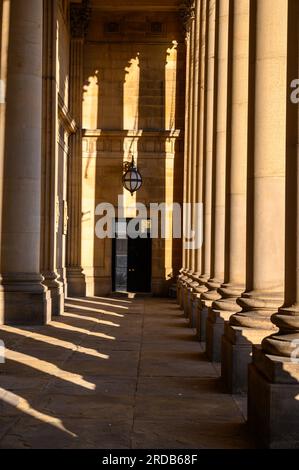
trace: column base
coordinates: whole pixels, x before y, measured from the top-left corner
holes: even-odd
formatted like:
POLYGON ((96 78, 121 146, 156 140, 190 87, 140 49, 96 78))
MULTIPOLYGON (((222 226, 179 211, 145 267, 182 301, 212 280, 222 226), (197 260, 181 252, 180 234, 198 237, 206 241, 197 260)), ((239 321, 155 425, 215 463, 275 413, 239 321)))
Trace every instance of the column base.
POLYGON ((181 305, 181 280, 180 275, 177 279, 176 296, 176 300, 179 306, 181 305))
POLYGON ((184 310, 184 297, 185 291, 186 275, 184 274, 180 280, 179 297, 179 301, 180 309, 183 310, 184 310))
POLYGON ((45 278, 43 284, 49 289, 51 296, 52 312, 52 316, 59 316, 63 314, 64 310, 64 287, 63 283, 58 280, 58 274, 54 273, 42 273, 45 278))
POLYGON ((222 380, 228 392, 233 394, 246 393, 248 388, 248 366, 251 362, 252 358, 252 346, 260 344, 265 337, 273 333, 273 330, 257 330, 250 328, 232 326, 225 322, 224 333, 222 337, 221 352, 221 372, 222 380))
POLYGON ((196 329, 197 329, 197 319, 198 315, 197 314, 198 310, 198 306, 200 299, 200 295, 195 293, 192 293, 192 299, 190 323, 190 327, 196 329))
POLYGON ((179 306, 181 310, 185 309, 183 308, 184 304, 184 284, 181 283, 179 291, 179 306))
POLYGON ((183 288, 183 303, 182 308, 184 312, 185 317, 187 317, 187 313, 188 297, 188 286, 186 283, 183 288))
POLYGON ((201 300, 199 300, 198 304, 197 325, 197 335, 200 342, 205 342, 206 340, 206 325, 208 313, 208 306, 206 306, 206 302, 204 302, 201 300))
MULTIPOLYGON (((100 277, 96 276, 93 281, 94 283, 94 295, 99 297, 104 296, 111 294, 112 290, 112 281, 111 277, 100 277)), ((87 290, 88 294, 86 295, 91 295, 88 289, 87 290)))
POLYGON ((2 282, 2 288, 0 294, 0 324, 32 325, 41 325, 49 323, 51 319, 52 302, 51 301, 51 293, 46 287, 42 285, 43 278, 41 275, 23 274, 18 273, 5 276, 2 282))
POLYGON ((191 326, 192 318, 192 308, 193 304, 192 300, 193 290, 191 287, 188 287, 187 291, 186 304, 186 308, 185 315, 188 320, 189 318, 189 326, 191 326))
POLYGON ((86 295, 86 283, 85 276, 83 273, 81 268, 67 268, 67 276, 66 293, 66 297, 85 297, 86 295))
POLYGON ((52 312, 52 316, 59 316, 63 314, 64 310, 64 293, 63 288, 59 288, 54 291, 52 289, 51 294, 52 312))
POLYGON ((229 319, 233 312, 219 311, 209 308, 208 311, 208 315, 206 323, 206 353, 209 360, 213 362, 221 362, 221 351, 222 337, 224 333, 224 328, 225 322, 229 320, 229 319))
POLYGON ((299 449, 299 363, 294 363, 290 359, 283 357, 278 357, 264 354, 261 347, 253 347, 253 362, 249 367, 248 406, 248 423, 251 430, 257 438, 257 442, 268 448, 275 449, 299 449))

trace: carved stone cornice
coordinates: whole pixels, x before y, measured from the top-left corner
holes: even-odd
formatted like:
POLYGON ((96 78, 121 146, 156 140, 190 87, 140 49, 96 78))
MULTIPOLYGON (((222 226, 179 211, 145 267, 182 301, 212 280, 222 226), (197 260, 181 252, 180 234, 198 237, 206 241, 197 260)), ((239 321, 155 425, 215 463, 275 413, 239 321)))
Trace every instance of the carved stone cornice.
POLYGON ((185 0, 183 1, 182 1, 179 7, 179 12, 182 23, 182 24, 186 37, 188 37, 190 32, 191 25, 193 21, 195 18, 195 0, 185 0))
POLYGON ((86 36, 91 16, 90 0, 82 0, 81 4, 72 3, 70 7, 70 16, 71 36, 74 38, 83 38, 86 36))

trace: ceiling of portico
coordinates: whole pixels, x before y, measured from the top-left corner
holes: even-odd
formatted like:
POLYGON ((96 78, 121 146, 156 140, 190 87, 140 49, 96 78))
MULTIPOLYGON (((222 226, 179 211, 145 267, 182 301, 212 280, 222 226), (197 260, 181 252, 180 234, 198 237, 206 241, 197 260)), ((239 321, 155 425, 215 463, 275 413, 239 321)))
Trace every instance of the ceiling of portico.
POLYGON ((97 10, 106 11, 157 11, 177 11, 182 3, 182 0, 91 0, 90 3, 92 8, 97 10))

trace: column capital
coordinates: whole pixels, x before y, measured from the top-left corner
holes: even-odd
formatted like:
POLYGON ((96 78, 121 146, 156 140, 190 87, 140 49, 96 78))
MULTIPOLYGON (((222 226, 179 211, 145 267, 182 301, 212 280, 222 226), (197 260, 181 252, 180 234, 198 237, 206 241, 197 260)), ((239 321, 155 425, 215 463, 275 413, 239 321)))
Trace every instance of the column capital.
POLYGON ((189 39, 191 26, 195 18, 195 0, 183 0, 180 5, 179 7, 179 11, 180 17, 182 21, 183 28, 186 36, 186 40, 188 40, 189 39))
POLYGON ((72 38, 83 38, 86 36, 89 23, 91 15, 90 0, 82 0, 82 4, 77 4, 73 3, 71 4, 70 13, 70 24, 71 34, 72 38))

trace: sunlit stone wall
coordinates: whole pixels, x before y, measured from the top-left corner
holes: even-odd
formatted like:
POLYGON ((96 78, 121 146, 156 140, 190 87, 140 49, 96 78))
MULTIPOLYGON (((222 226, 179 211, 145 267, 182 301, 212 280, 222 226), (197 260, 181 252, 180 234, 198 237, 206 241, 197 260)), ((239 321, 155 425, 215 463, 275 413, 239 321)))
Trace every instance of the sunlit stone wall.
MULTIPOLYGON (((167 202, 182 202, 184 103, 185 46, 182 28, 175 13, 118 13, 114 15, 94 11, 85 44, 84 56, 83 128, 85 133, 83 140, 83 175, 82 261, 89 294, 104 294, 111 291, 112 240, 100 240, 94 237, 95 217, 95 206, 102 202, 111 202, 117 210, 118 196, 123 194, 126 208, 124 217, 134 217, 136 213, 136 203, 141 202, 145 204, 167 202), (123 163, 131 159, 132 153, 143 178, 143 187, 134 197, 122 187, 122 177, 123 163)), ((169 283, 180 267, 180 242, 171 238, 167 240, 153 240, 152 269, 152 290, 155 294, 166 292, 169 283)))

